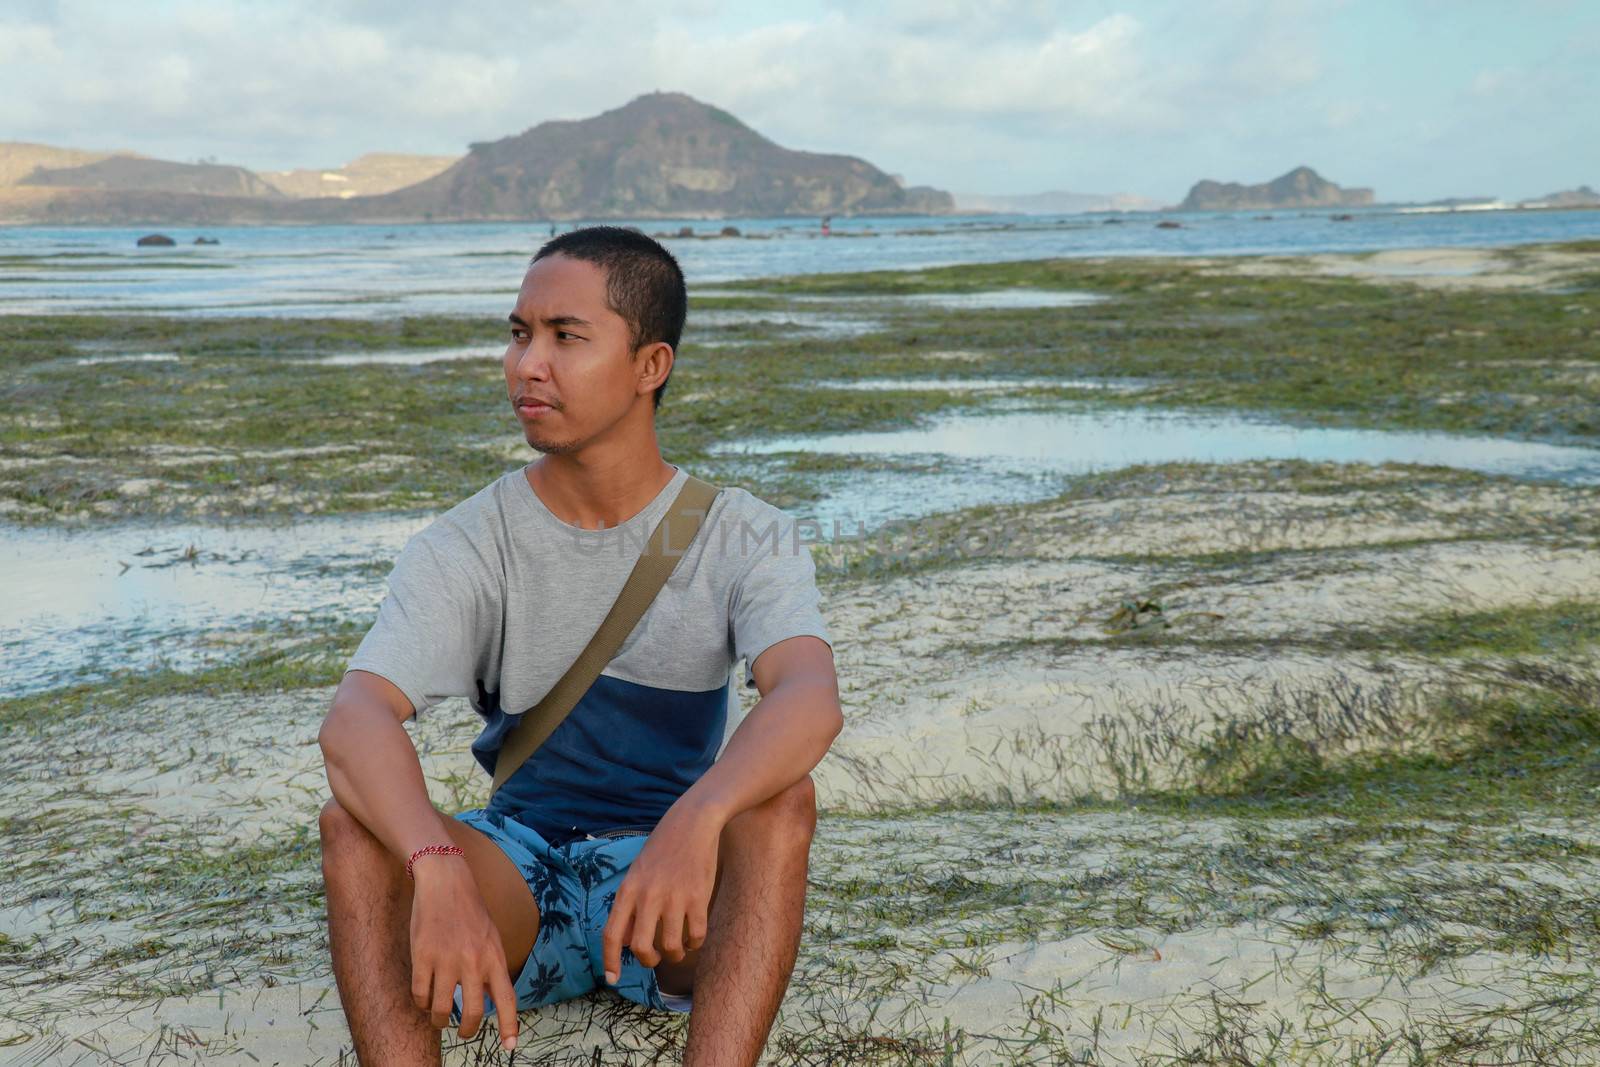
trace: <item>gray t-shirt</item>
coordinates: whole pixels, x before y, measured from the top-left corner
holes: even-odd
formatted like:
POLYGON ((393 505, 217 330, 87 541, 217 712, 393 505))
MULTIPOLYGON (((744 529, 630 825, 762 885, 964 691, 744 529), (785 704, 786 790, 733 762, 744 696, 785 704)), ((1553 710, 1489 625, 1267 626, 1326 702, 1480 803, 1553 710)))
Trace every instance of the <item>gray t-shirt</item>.
MULTIPOLYGON (((791 636, 812 635, 832 644, 820 612, 807 526, 741 488, 724 487, 707 513, 703 526, 617 654, 555 732, 494 795, 489 808, 516 817, 554 842, 601 830, 649 827, 711 765, 727 733, 733 666, 743 658, 745 685, 755 685, 751 665, 766 648, 791 636)), ((486 723, 471 751, 490 774, 502 740, 523 713, 537 703, 580 653, 611 606, 650 535, 688 476, 681 468, 647 507, 618 526, 595 531, 570 524, 551 513, 518 467, 452 508, 410 539, 397 558, 375 621, 347 666, 389 678, 411 701, 415 716, 450 696, 465 696, 486 723)), ((669 544, 683 544, 669 529, 669 544)))

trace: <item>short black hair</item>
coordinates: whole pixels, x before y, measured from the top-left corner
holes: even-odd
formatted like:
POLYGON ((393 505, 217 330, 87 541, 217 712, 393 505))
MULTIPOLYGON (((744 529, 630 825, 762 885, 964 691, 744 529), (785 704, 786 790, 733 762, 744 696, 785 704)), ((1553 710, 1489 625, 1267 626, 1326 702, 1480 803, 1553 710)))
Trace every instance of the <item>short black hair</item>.
MULTIPOLYGON (((633 352, 647 344, 665 342, 677 351, 687 313, 687 293, 684 275, 676 259, 664 246, 636 228, 600 225, 575 229, 547 241, 532 258, 529 265, 549 256, 559 254, 598 265, 607 277, 607 306, 629 323, 633 352)), ((659 408, 671 371, 654 392, 654 408, 659 408)))

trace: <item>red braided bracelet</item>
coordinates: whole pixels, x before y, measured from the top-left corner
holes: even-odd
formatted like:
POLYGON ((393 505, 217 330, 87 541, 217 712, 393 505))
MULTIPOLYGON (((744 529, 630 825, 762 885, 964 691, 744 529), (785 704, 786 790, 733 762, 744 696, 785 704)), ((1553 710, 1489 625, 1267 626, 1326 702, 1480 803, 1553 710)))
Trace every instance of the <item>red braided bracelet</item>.
POLYGON ((406 874, 414 880, 413 867, 415 859, 423 855, 431 854, 464 856, 464 852, 460 847, 453 844, 435 844, 422 847, 413 852, 406 865, 406 874))

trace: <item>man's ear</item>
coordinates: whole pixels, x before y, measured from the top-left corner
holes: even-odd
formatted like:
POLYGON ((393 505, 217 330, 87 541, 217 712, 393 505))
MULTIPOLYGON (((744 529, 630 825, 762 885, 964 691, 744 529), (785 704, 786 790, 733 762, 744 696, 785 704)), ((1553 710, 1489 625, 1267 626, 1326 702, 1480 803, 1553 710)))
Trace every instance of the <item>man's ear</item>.
POLYGON ((673 347, 665 342, 654 342, 641 347, 636 353, 637 365, 637 390, 639 394, 652 394, 671 372, 675 358, 673 347))

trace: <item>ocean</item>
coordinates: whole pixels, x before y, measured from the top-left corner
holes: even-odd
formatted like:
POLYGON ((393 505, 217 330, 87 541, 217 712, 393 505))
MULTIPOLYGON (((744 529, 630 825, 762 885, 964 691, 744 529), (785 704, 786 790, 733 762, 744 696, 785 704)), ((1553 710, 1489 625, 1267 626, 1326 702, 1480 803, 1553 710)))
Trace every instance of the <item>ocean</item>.
MULTIPOLYGON (((0 313, 94 313, 375 318, 406 314, 503 314, 520 280, 522 266, 552 231, 549 223, 466 223, 460 224, 216 227, 0 227, 0 313), (137 237, 156 231, 178 240, 176 247, 136 248, 137 237), (196 246, 196 236, 215 238, 220 244, 196 246)), ((1059 257, 1155 255, 1293 254, 1426 247, 1489 246, 1600 237, 1600 210, 1410 212, 1369 209, 1347 211, 1350 221, 1334 221, 1335 210, 1213 213, 834 218, 830 237, 820 235, 819 219, 620 220, 654 234, 677 234, 684 226, 703 236, 736 226, 741 237, 665 237, 664 242, 681 259, 692 290, 755 277, 1059 257), (1157 228, 1161 219, 1178 221, 1181 228, 1157 228)))

